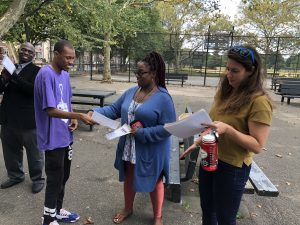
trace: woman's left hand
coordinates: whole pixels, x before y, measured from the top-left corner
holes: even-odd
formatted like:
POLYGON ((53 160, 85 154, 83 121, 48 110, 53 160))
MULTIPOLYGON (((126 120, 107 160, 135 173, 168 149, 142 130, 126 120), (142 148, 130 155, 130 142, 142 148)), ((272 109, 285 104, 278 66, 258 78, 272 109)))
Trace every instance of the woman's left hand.
POLYGON ((218 121, 213 121, 213 123, 207 124, 209 123, 205 123, 201 124, 201 125, 212 128, 214 130, 219 134, 221 135, 222 134, 226 133, 227 129, 228 131, 229 126, 228 124, 218 121))

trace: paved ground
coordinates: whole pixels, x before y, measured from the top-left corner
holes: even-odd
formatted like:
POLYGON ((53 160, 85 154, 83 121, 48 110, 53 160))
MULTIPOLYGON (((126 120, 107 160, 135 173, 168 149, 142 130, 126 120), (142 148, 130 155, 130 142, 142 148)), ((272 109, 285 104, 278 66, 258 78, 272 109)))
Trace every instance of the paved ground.
MULTIPOLYGON (((275 104, 273 124, 267 146, 268 150, 256 156, 255 160, 280 191, 279 197, 275 198, 262 197, 255 195, 245 195, 242 204, 246 212, 246 217, 238 220, 238 225, 300 225, 300 190, 299 186, 300 176, 299 170, 300 148, 299 134, 300 130, 300 99, 292 100, 290 105, 280 103, 280 97, 275 95, 270 91, 271 96, 275 104)), ((72 169, 72 174, 67 186, 65 207, 76 211, 83 217, 75 224, 83 224, 85 216, 92 216, 96 225, 106 225, 113 224, 111 219, 117 210, 123 208, 122 184, 118 182, 117 172, 113 167, 116 141, 107 141, 103 136, 108 130, 102 127, 96 126, 93 132, 89 132, 89 127, 81 123, 79 128, 75 135, 74 149, 75 153, 72 169)), ((27 175, 24 183, 5 190, 0 189, 0 225, 39 225, 43 207, 44 191, 38 194, 33 195, 30 190, 31 186, 30 180, 27 175)), ((183 184, 183 204, 176 204, 165 200, 164 205, 164 220, 166 225, 200 225, 201 217, 197 187, 195 183, 189 181, 183 184)), ((174 99, 178 115, 184 111, 186 105, 190 105, 195 110, 203 108, 209 110, 215 91, 215 87, 186 86, 182 88, 178 85, 171 85, 167 86, 174 99)), ((149 198, 147 194, 137 194, 135 204, 134 215, 122 224, 141 225, 152 225, 152 212, 149 198)), ((109 90, 117 90, 117 95, 110 98, 106 101, 112 101, 134 83, 118 82, 111 84, 104 84, 99 81, 89 81, 89 75, 79 77, 72 77, 72 86, 79 88, 85 88, 109 90)), ((7 179, 1 150, 0 151, 0 181, 7 179)), ((27 171, 27 166, 25 162, 25 171, 27 171)), ((216 79, 210 82, 217 83, 216 79)))

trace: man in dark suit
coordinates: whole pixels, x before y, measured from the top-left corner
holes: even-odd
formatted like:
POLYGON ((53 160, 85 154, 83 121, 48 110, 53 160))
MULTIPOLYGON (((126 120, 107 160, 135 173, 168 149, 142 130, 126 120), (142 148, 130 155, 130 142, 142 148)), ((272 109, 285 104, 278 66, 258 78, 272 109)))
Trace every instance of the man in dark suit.
POLYGON ((35 55, 35 50, 33 45, 27 42, 22 44, 19 49, 19 64, 16 64, 16 70, 11 76, 5 69, 1 72, 0 81, 0 93, 4 92, 1 104, 0 112, 1 136, 4 160, 8 176, 9 179, 1 183, 1 188, 4 189, 24 181, 25 177, 23 169, 23 149, 25 146, 27 157, 30 177, 33 183, 32 186, 32 193, 38 193, 43 189, 45 181, 42 174, 44 163, 44 155, 37 147, 37 143, 34 108, 34 98, 33 94, 34 90, 34 84, 35 78, 40 68, 32 63, 32 61, 35 55))

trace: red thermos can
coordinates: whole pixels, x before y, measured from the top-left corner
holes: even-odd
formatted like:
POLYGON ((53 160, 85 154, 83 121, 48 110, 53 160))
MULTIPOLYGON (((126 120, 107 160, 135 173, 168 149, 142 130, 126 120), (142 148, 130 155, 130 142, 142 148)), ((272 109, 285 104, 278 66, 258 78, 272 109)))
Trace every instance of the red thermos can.
POLYGON ((218 145, 215 136, 212 134, 207 134, 203 136, 200 146, 201 147, 200 151, 201 155, 201 166, 204 170, 209 171, 214 171, 217 169, 218 161, 218 145))

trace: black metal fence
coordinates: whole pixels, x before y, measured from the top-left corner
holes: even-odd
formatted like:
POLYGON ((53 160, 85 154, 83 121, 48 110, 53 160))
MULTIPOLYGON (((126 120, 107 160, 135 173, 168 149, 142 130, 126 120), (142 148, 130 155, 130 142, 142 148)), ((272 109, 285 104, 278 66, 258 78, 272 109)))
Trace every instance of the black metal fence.
MULTIPOLYGON (((226 60, 226 52, 232 46, 247 44, 254 46, 260 54, 263 60, 263 66, 265 70, 265 74, 270 77, 278 76, 293 77, 300 77, 300 37, 268 37, 246 36, 235 35, 233 31, 222 31, 215 33, 209 32, 203 35, 191 34, 176 34, 154 33, 139 33, 133 38, 124 43, 125 48, 118 48, 112 47, 111 56, 111 75, 114 80, 131 81, 135 79, 133 72, 137 61, 143 57, 149 52, 155 50, 162 54, 167 66, 167 72, 172 73, 187 73, 189 82, 186 83, 206 86, 210 79, 222 76, 226 60)), ((91 51, 87 52, 82 50, 78 52, 75 66, 72 71, 73 75, 83 72, 88 72, 90 75, 90 79, 101 79, 103 71, 103 55, 101 50, 91 51)))

